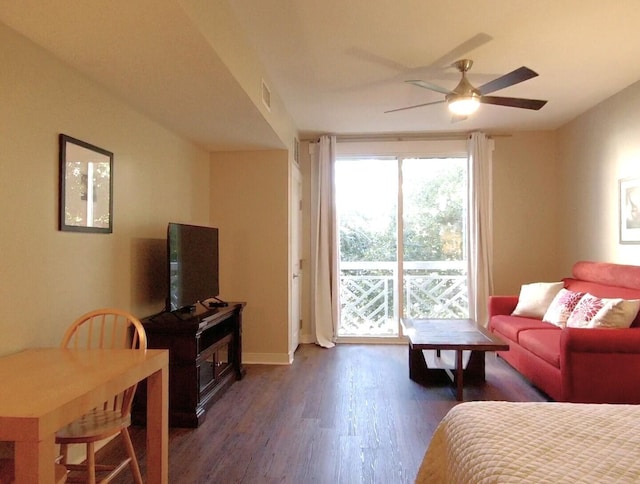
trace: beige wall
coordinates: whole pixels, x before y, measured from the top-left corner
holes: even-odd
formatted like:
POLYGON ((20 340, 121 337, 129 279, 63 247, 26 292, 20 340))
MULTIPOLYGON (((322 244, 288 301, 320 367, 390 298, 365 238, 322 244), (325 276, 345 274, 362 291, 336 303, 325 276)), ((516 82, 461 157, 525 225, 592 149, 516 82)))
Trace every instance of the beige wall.
MULTIPOLYGON (((509 136, 496 136, 493 167, 494 221, 494 294, 517 294, 522 283, 547 280, 557 280, 570 274, 572 264, 579 259, 600 260, 640 265, 640 245, 619 245, 618 240, 618 179, 640 175, 640 139, 637 135, 640 125, 640 82, 608 100, 557 131, 517 132, 509 136)), ((303 143, 300 150, 304 192, 303 207, 307 214, 310 194, 308 143, 303 143)), ((303 284, 303 340, 310 340, 309 286, 307 270, 303 284)), ((309 217, 304 219, 303 259, 309 260, 309 217)))
POLYGON ((517 133, 510 137, 497 137, 494 158, 494 247, 495 294, 517 293, 521 283, 544 280, 553 280, 570 275, 572 264, 579 260, 604 261, 640 265, 640 245, 619 244, 619 179, 640 176, 640 82, 631 86, 580 116, 555 132, 517 133))
MULTIPOLYGON (((287 353, 289 265, 288 254, 289 153, 285 150, 209 154, 160 127, 0 24, 0 50, 4 64, 0 72, 0 147, 0 194, 3 221, 0 242, 2 285, 0 293, 0 355, 26 347, 56 344, 70 321, 80 313, 98 306, 119 306, 142 316, 162 309, 164 285, 156 276, 163 259, 166 223, 172 221, 217 225, 221 228, 221 294, 224 298, 246 300, 244 347, 246 360, 281 362, 287 353), (57 134, 65 133, 114 152, 114 234, 108 235, 63 233, 57 230, 58 158, 57 134)), ((618 245, 617 179, 639 175, 640 86, 636 84, 555 132, 530 132, 495 138, 494 193, 495 293, 513 293, 525 281, 556 279, 567 274, 573 261, 581 258, 640 264, 640 246, 618 245)), ((295 133, 283 112, 282 122, 274 128, 288 148, 295 133)), ((197 11, 205 3, 194 0, 188 3, 197 11)), ((302 308, 304 320, 308 319, 308 303, 302 308)), ((304 180, 306 197, 309 182, 304 180)))
POLYGON ((494 274, 494 294, 513 294, 518 292, 521 284, 534 281, 555 280, 565 275, 560 264, 558 232, 559 228, 559 193, 562 189, 559 178, 560 172, 557 153, 557 138, 555 132, 528 132, 496 137, 493 160, 494 274))
POLYGON ((243 362, 248 363, 288 363, 289 279, 288 219, 289 201, 289 159, 287 150, 211 153, 211 224, 220 228, 220 287, 222 300, 247 301, 243 321, 243 362))
POLYGON ((124 105, 99 87, 0 23, 0 87, 0 202, 2 218, 0 240, 0 354, 7 354, 27 347, 58 345, 66 327, 83 312, 99 307, 113 306, 129 310, 140 317, 160 311, 164 302, 164 282, 162 278, 167 222, 171 220, 205 224, 209 222, 209 161, 207 153, 186 142, 124 105), (58 232, 58 133, 64 133, 114 152, 114 230, 111 235, 58 232))
MULTIPOLYGON (((517 132, 509 136, 495 136, 493 180, 494 208, 494 294, 517 294, 522 283, 546 280, 557 280, 570 274, 572 264, 579 259, 599 260, 640 265, 640 245, 618 245, 618 179, 640 175, 640 138, 636 135, 640 128, 640 82, 584 114, 561 129, 555 131, 517 132)), ((301 168, 303 176, 303 212, 308 213, 310 192, 308 142, 301 145, 301 168)), ((303 283, 303 324, 302 341, 311 341, 308 270, 303 283)), ((309 218, 304 217, 303 260, 309 261, 309 218)))
POLYGON ((619 245, 619 224, 618 179, 640 176, 640 81, 605 101, 565 126, 559 132, 559 156, 562 168, 562 186, 560 203, 563 208, 559 239, 563 241, 562 253, 565 264, 578 260, 595 260, 640 265, 640 245, 619 245))

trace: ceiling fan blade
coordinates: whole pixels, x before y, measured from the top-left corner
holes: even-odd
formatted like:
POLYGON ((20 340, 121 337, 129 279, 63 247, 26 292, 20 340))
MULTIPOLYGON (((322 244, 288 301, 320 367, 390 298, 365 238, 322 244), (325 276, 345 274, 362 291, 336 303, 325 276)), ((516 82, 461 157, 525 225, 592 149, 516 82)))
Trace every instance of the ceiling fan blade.
POLYGON ((379 65, 394 71, 401 73, 408 71, 409 67, 384 56, 373 53, 358 47, 351 47, 344 52, 360 60, 379 65))
POLYGON ((509 73, 499 77, 479 87, 478 86, 478 91, 483 95, 508 87, 538 76, 538 74, 532 70, 524 66, 523 66, 509 73))
POLYGON ((383 112, 385 113, 389 113, 406 110, 422 107, 430 105, 445 103, 445 100, 440 100, 442 101, 438 101, 421 104, 390 110, 383 112))
POLYGON ((493 40, 493 37, 485 33, 479 33, 465 41, 438 59, 431 63, 430 68, 441 68, 450 67, 451 64, 457 60, 464 57, 469 53, 479 47, 493 40))
POLYGON ((481 103, 505 106, 510 107, 538 110, 542 108, 547 102, 546 100, 541 100, 518 98, 491 96, 481 96, 479 100, 481 103))
POLYGON ((450 94, 451 91, 447 89, 431 83, 425 81, 419 80, 407 80, 406 83, 413 84, 417 86, 444 94, 450 94))

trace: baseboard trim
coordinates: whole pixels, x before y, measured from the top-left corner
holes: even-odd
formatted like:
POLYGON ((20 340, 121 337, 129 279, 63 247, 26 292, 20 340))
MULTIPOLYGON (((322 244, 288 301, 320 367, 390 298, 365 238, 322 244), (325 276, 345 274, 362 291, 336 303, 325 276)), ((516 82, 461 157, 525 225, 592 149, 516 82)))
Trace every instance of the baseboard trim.
POLYGON ((243 352, 242 357, 242 364, 254 364, 277 365, 287 365, 291 364, 288 353, 251 353, 243 352))
POLYGON ((309 334, 301 334, 299 338, 299 339, 300 344, 311 344, 315 343, 315 339, 313 335, 309 334))
POLYGON ((336 338, 336 344, 383 344, 406 345, 409 340, 405 337, 396 336, 392 337, 373 337, 351 336, 344 336, 336 338))
MULTIPOLYGON (((278 365, 290 365, 296 356, 288 353, 251 353, 243 352, 242 357, 242 364, 249 364, 278 365)), ((336 343, 339 344, 383 344, 406 345, 408 340, 404 337, 338 337, 336 343)), ((315 340, 305 337, 309 335, 301 335, 300 344, 315 344, 315 340)))

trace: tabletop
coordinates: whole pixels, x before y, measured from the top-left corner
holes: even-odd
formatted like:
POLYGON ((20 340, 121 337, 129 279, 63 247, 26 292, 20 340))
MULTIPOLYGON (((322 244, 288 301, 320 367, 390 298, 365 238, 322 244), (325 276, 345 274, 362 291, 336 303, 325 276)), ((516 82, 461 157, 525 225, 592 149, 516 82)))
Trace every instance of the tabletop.
POLYGON ((158 473, 154 468, 152 481, 166 482, 167 403, 166 398, 168 355, 167 350, 96 349, 83 350, 52 348, 26 350, 0 358, 0 440, 16 442, 17 471, 22 470, 34 477, 33 470, 26 466, 28 462, 37 466, 45 474, 53 471, 53 436, 56 431, 114 395, 148 377, 153 377, 154 395, 152 405, 154 428, 149 430, 156 440, 149 450, 161 468, 158 473))
POLYGON ((467 319, 403 319, 402 322, 405 333, 408 337, 413 348, 420 349, 452 349, 457 350, 462 349, 491 351, 508 349, 508 345, 504 342, 477 325, 473 320, 467 319))

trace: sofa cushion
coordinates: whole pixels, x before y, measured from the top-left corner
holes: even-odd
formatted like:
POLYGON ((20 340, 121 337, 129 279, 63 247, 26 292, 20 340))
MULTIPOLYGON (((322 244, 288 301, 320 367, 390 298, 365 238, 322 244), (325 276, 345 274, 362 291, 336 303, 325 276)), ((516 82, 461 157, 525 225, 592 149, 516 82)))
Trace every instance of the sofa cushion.
POLYGON ((498 333, 515 342, 519 342, 518 336, 521 331, 532 329, 560 329, 548 323, 537 319, 506 315, 496 315, 491 318, 490 325, 491 329, 498 333))
POLYGON ((524 284, 521 287, 518 303, 512 315, 526 317, 542 319, 542 318, 556 295, 564 286, 564 282, 537 282, 539 283, 524 284))
POLYGON ((568 319, 571 314, 580 300, 585 294, 584 292, 577 292, 568 290, 564 288, 554 297, 542 320, 560 327, 565 327, 568 319))
POLYGON ((560 367, 560 340, 562 332, 560 328, 555 327, 550 329, 534 329, 524 330, 520 332, 518 341, 521 346, 540 358, 558 368, 560 367))

